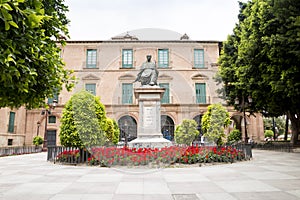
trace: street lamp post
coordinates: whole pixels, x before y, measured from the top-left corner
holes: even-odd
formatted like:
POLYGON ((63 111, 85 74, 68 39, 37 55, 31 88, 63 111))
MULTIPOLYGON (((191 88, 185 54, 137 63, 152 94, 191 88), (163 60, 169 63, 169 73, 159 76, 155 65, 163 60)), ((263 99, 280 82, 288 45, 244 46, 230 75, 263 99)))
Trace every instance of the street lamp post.
POLYGON ((38 120, 37 125, 37 137, 39 135, 39 131, 40 125, 41 124, 38 120))
POLYGON ((128 136, 127 138, 128 130, 128 124, 126 120, 124 123, 125 129, 124 133, 125 139, 125 147, 127 147, 128 143, 128 136))
POLYGON ((248 143, 249 138, 248 135, 247 128, 246 115, 246 111, 245 113, 246 108, 250 106, 252 102, 252 99, 250 95, 248 98, 248 102, 246 102, 246 100, 244 96, 242 96, 242 101, 241 103, 237 97, 235 100, 235 105, 239 105, 241 107, 239 108, 243 110, 243 113, 244 124, 245 134, 245 143, 248 143))
MULTIPOLYGON (((57 104, 57 99, 56 101, 54 98, 53 103, 49 104, 48 105, 49 108, 43 109, 41 113, 41 115, 45 115, 45 126, 44 139, 43 148, 47 148, 47 133, 48 119, 48 115, 51 114, 51 110, 54 110, 57 104)), ((39 125, 38 128, 39 130, 39 125)))

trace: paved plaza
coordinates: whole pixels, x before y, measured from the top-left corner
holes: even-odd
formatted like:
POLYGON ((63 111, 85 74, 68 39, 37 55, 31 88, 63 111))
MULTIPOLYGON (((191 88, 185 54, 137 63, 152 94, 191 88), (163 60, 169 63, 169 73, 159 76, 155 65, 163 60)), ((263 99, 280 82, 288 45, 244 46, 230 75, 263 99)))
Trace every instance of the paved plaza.
POLYGON ((250 161, 241 162, 230 164, 221 164, 208 166, 196 167, 153 169, 106 168, 83 166, 71 166, 55 164, 46 161, 46 153, 42 153, 25 155, 4 157, 0 158, 0 200, 22 200, 26 199, 35 200, 68 200, 91 199, 104 200, 108 199, 119 200, 123 199, 138 200, 223 200, 254 200, 258 199, 267 200, 293 200, 300 199, 300 153, 287 153, 257 150, 253 151, 254 158, 250 161))

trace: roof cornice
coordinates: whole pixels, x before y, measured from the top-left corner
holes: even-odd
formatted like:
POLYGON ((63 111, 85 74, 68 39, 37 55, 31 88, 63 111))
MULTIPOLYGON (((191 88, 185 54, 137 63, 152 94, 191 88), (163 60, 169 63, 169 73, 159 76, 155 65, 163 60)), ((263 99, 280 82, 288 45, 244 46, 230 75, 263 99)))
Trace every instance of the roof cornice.
POLYGON ((193 40, 143 40, 131 41, 113 40, 68 40, 67 43, 103 43, 222 43, 222 41, 206 40, 207 41, 193 40))

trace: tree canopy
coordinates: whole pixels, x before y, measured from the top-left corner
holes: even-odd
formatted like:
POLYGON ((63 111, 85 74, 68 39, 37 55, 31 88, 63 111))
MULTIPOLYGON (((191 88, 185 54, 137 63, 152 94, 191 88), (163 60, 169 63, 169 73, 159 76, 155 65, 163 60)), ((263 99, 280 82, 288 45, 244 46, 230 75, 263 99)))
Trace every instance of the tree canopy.
POLYGON ((233 30, 233 34, 228 36, 227 41, 224 42, 223 47, 219 61, 220 66, 218 76, 222 79, 224 86, 222 91, 224 96, 230 105, 234 105, 234 99, 251 96, 253 101, 247 109, 250 112, 257 112, 268 113, 268 116, 273 116, 288 115, 292 123, 293 137, 292 142, 296 143, 300 128, 300 83, 299 79, 300 75, 300 69, 299 65, 300 61, 300 1, 288 0, 253 0, 246 3, 240 3, 240 8, 239 21, 233 30))
POLYGON ((64 44, 65 37, 68 37, 67 25, 69 21, 65 14, 69 9, 63 4, 64 0, 2 0, 0 3, 0 83, 0 107, 19 107, 24 105, 28 108, 34 108, 43 105, 47 97, 53 97, 54 93, 61 91, 64 84, 68 90, 73 86, 73 77, 70 77, 70 71, 64 69, 64 64, 60 56, 60 49, 57 44, 64 44))
POLYGON ((60 141, 63 146, 72 147, 77 147, 82 148, 96 146, 103 146, 115 144, 118 142, 119 136, 119 130, 117 124, 111 119, 107 118, 104 105, 100 102, 99 98, 86 91, 82 91, 73 95, 68 102, 67 102, 62 114, 60 130, 60 141))
POLYGON ((197 129, 197 122, 194 120, 184 119, 181 124, 176 127, 175 134, 175 141, 178 145, 179 144, 191 145, 192 143, 196 138, 199 134, 199 132, 197 129))
POLYGON ((225 138, 224 127, 228 126, 230 123, 230 119, 229 112, 220 104, 213 104, 209 106, 208 105, 208 110, 204 114, 201 121, 201 126, 204 133, 204 136, 210 141, 215 143, 219 146, 220 146, 225 142, 223 141, 225 138))

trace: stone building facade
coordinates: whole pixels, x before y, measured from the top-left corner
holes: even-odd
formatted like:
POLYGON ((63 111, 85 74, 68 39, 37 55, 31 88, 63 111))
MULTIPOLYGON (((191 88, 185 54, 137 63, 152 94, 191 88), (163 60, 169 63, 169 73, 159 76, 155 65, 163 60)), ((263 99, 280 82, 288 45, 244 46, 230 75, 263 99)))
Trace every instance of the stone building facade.
MULTIPOLYGON (((210 104, 219 103, 225 104, 215 91, 221 86, 216 84, 213 78, 218 69, 217 61, 220 53, 221 41, 198 41, 190 40, 186 34, 182 35, 175 32, 164 30, 164 34, 170 38, 161 40, 155 29, 150 30, 140 30, 136 32, 124 33, 109 40, 93 41, 68 41, 66 46, 62 47, 61 56, 66 64, 66 68, 74 70, 74 74, 77 78, 77 83, 72 92, 62 91, 55 97, 58 101, 58 105, 48 113, 40 114, 43 109, 35 110, 27 110, 23 108, 12 110, 5 108, 0 110, 0 135, 1 141, 0 146, 10 146, 32 145, 32 140, 35 135, 45 136, 47 130, 47 143, 59 145, 59 122, 64 105, 75 92, 85 89, 100 97, 101 101, 106 107, 107 116, 116 120, 121 131, 121 139, 125 138, 129 140, 135 138, 139 118, 138 103, 134 95, 134 88, 140 87, 140 83, 134 81, 142 63, 146 61, 146 55, 152 55, 152 61, 155 61, 159 72, 158 80, 159 86, 167 88, 161 103, 162 125, 161 130, 165 137, 173 140, 175 127, 185 119, 195 119, 198 123, 210 104), (149 31, 153 33, 151 38, 144 39, 142 34, 149 35, 149 31), (10 130, 14 125, 14 131, 10 130)), ((263 127, 262 116, 257 113, 256 117, 246 115, 248 137, 255 141, 263 140, 263 127)), ((235 125, 244 133, 243 114, 228 107, 233 122, 231 128, 235 125)), ((54 100, 49 98, 49 104, 54 100)))

